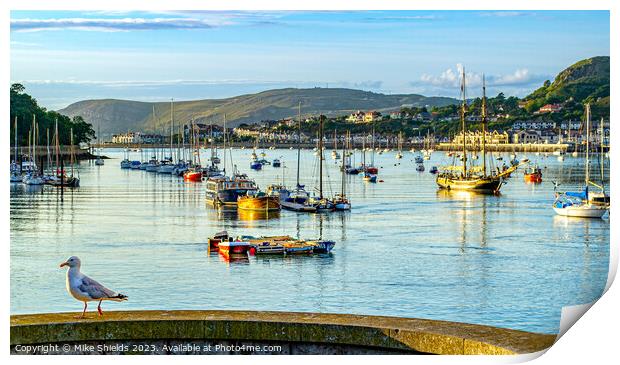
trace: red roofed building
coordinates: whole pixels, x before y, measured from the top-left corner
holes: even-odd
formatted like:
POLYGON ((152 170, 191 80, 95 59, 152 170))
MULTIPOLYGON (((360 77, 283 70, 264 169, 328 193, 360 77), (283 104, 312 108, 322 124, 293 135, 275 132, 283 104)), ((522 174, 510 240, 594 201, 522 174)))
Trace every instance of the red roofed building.
POLYGON ((539 109, 539 113, 554 113, 558 112, 562 110, 562 106, 559 104, 547 104, 545 105, 539 109))

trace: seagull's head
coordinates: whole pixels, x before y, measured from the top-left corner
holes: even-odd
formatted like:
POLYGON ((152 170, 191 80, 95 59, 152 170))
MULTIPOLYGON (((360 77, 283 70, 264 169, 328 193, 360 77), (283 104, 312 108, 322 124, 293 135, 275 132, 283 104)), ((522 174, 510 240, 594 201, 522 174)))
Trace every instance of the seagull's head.
POLYGON ((60 264, 60 267, 68 266, 71 268, 77 267, 79 268, 81 264, 81 262, 79 258, 75 256, 72 256, 69 258, 64 262, 60 264))

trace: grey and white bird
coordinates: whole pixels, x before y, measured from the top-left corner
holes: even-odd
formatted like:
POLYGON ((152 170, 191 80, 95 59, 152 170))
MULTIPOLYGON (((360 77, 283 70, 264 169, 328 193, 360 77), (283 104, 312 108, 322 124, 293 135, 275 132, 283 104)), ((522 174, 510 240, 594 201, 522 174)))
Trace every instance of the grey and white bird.
POLYGON ((60 267, 68 266, 66 278, 66 288, 70 295, 74 297, 76 300, 84 302, 84 309, 82 315, 78 318, 84 318, 87 308, 88 301, 99 301, 98 312, 102 317, 101 303, 105 300, 116 301, 118 302, 127 300, 127 296, 116 292, 107 288, 98 282, 80 272, 81 266, 81 262, 78 257, 72 256, 64 262, 60 264, 60 267))

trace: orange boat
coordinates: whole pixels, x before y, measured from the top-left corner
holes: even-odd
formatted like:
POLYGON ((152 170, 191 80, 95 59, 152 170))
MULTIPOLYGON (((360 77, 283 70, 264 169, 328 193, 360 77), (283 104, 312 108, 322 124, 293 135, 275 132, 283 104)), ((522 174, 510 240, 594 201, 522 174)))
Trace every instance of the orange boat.
POLYGON ((267 196, 264 192, 256 191, 248 191, 247 195, 239 196, 237 202, 237 208, 241 210, 258 211, 278 211, 281 209, 280 200, 278 196, 267 196))
POLYGON ((198 182, 202 181, 202 173, 198 171, 193 171, 191 170, 184 173, 183 176, 184 181, 187 181, 198 182))
POLYGON ((537 183, 541 183, 542 181, 542 172, 540 168, 536 167, 529 170, 525 171, 524 175, 524 179, 526 182, 537 183))

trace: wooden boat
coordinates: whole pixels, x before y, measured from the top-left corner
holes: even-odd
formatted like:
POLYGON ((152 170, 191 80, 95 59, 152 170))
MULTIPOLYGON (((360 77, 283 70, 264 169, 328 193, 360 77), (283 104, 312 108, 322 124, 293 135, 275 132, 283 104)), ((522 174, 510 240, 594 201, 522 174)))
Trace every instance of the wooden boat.
MULTIPOLYGON (((467 108, 467 100, 465 94, 465 72, 463 68, 461 79, 461 95, 462 99, 460 117, 461 117, 462 149, 460 160, 462 165, 457 165, 456 158, 451 166, 442 167, 443 171, 437 175, 436 182, 440 189, 471 191, 488 194, 495 194, 499 192, 504 180, 508 175, 519 167, 521 163, 514 164, 503 172, 498 169, 487 168, 486 143, 485 137, 486 133, 487 116, 486 103, 486 89, 484 75, 483 78, 483 86, 482 109, 481 115, 482 123, 482 141, 481 148, 482 162, 479 166, 468 165, 469 160, 466 142, 466 121, 465 116, 467 108)), ((472 156, 470 160, 474 161, 478 159, 472 156)))
POLYGON ((259 211, 278 211, 281 209, 280 200, 279 196, 270 196, 261 191, 255 190, 249 190, 245 196, 239 196, 237 202, 237 208, 242 210, 259 211))
POLYGON ((222 176, 214 177, 207 179, 206 194, 206 202, 214 206, 219 206, 223 205, 232 206, 237 206, 239 197, 246 195, 251 191, 257 191, 258 189, 255 182, 246 176, 248 175, 236 173, 232 177, 222 176))

